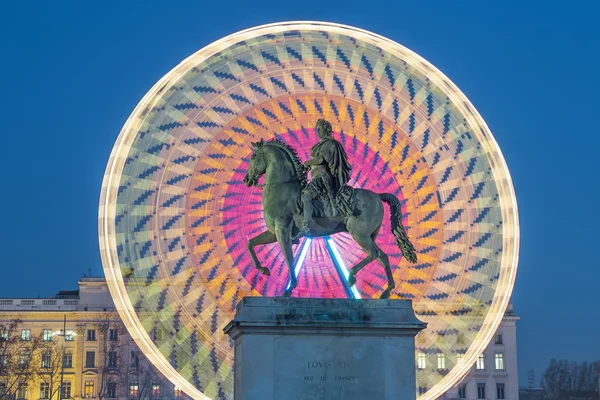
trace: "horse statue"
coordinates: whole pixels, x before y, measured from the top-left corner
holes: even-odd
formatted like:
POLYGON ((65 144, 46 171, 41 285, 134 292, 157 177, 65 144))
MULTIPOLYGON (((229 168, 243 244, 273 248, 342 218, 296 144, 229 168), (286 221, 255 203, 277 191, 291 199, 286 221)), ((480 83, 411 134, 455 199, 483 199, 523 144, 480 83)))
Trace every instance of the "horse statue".
MULTIPOLYGON (((290 286, 284 291, 283 296, 289 297, 297 284, 297 278, 294 273, 293 238, 298 235, 303 225, 301 194, 307 183, 307 172, 293 147, 278 139, 267 141, 252 142, 253 150, 248 169, 243 180, 247 187, 257 186, 263 189, 263 210, 267 230, 250 239, 247 246, 256 269, 264 275, 270 276, 270 269, 261 265, 254 250, 255 246, 278 242, 283 252, 290 274, 290 286), (264 185, 259 185, 258 180, 265 174, 264 185)), ((401 204, 397 197, 388 193, 379 194, 369 190, 355 188, 353 196, 353 214, 334 217, 313 217, 310 226, 310 237, 326 236, 347 231, 366 253, 366 258, 350 269, 348 282, 351 287, 356 283, 356 274, 373 260, 378 260, 385 268, 388 286, 379 298, 385 299, 389 297, 395 285, 388 257, 377 245, 374 241, 382 225, 384 211, 382 202, 388 203, 391 210, 391 229, 397 244, 406 258, 414 264, 417 260, 415 250, 408 237, 402 224, 401 204)))

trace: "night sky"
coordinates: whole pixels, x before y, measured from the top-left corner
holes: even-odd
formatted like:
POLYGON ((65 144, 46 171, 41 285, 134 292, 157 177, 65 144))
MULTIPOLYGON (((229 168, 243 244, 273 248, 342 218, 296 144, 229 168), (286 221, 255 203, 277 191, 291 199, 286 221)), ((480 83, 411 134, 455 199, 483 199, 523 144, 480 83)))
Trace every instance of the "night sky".
POLYGON ((521 226, 520 264, 513 300, 517 315, 520 384, 525 387, 528 369, 535 369, 538 378, 551 357, 590 361, 600 359, 600 307, 599 216, 600 78, 600 6, 590 1, 553 2, 411 1, 322 1, 276 2, 262 0, 249 2, 221 1, 68 2, 26 1, 3 2, 0 6, 0 149, 2 170, 0 249, 1 255, 0 297, 43 297, 55 294, 60 289, 74 289, 83 273, 102 276, 97 233, 98 202, 104 170, 117 135, 133 108, 154 83, 183 59, 217 39, 243 29, 267 23, 294 20, 319 20, 346 24, 369 30, 401 43, 433 63, 465 93, 489 125, 508 163, 517 195, 521 226))

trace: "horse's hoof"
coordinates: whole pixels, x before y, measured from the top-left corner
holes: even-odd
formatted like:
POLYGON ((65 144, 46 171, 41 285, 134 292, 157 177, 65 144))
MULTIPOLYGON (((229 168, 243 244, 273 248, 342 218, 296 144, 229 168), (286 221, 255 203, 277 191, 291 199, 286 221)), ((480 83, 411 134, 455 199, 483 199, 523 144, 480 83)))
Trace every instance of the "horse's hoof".
POLYGON ((350 275, 348 279, 348 283, 350 287, 352 287, 354 286, 356 282, 356 278, 355 275, 351 274, 350 275))
POLYGON ((387 289, 381 294, 380 299, 388 299, 390 295, 391 291, 391 289, 387 289))
POLYGON ((268 268, 264 267, 259 267, 258 269, 260 273, 261 273, 266 276, 270 276, 270 270, 268 268))

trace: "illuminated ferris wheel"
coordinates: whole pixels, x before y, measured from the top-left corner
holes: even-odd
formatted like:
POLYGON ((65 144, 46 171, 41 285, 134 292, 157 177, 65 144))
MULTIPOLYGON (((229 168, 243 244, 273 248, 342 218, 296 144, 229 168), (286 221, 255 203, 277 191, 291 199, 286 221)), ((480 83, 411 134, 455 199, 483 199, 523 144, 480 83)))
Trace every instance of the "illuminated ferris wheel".
MULTIPOLYGON (((228 399, 233 387, 233 346, 222 330, 233 316, 237 303, 244 296, 278 296, 290 284, 282 253, 276 244, 257 248, 261 263, 271 267, 271 276, 263 276, 254 268, 245 243, 264 228, 260 191, 242 184, 254 140, 279 138, 295 148, 302 159, 307 160, 309 147, 318 140, 314 128, 319 117, 331 121, 335 137, 343 143, 353 167, 351 186, 395 194, 401 201, 405 225, 420 260, 415 266, 403 259, 385 218, 377 244, 389 255, 397 287, 390 298, 412 299, 418 317, 429 324, 417 337, 417 386, 425 389, 422 399, 435 399, 455 383, 466 373, 494 334, 507 306, 516 275, 519 239, 517 208, 510 175, 497 144, 481 116, 453 83, 427 61, 393 41, 360 29, 328 23, 294 22, 257 27, 228 36, 195 53, 169 72, 146 94, 123 127, 111 155, 103 183, 100 208, 100 244, 107 281, 119 312, 136 342, 161 372, 196 399, 228 399)), ((377 262, 364 268, 355 287, 349 288, 347 269, 365 257, 346 233, 328 237, 302 240, 295 247, 296 297, 376 298, 384 290, 386 278, 377 262)))

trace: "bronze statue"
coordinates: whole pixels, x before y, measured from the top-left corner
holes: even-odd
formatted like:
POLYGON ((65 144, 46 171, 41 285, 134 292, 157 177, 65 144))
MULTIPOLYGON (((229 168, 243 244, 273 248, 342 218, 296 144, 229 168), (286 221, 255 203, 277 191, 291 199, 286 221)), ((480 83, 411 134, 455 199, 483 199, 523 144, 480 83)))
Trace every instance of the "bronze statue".
POLYGON ((323 119, 319 119, 316 124, 317 136, 321 141, 311 148, 311 159, 305 162, 304 166, 311 171, 311 182, 303 189, 301 198, 303 207, 303 224, 299 232, 294 238, 294 241, 304 235, 310 235, 310 226, 313 214, 312 200, 323 199, 331 211, 328 216, 333 217, 352 213, 351 205, 347 196, 342 195, 341 190, 350 179, 350 173, 351 167, 347 160, 347 155, 341 144, 333 138, 331 124, 323 119))
POLYGON ((377 259, 385 269, 388 285, 380 298, 388 298, 395 286, 388 257, 374 241, 380 229, 384 215, 382 201, 391 207, 391 225, 397 244, 406 258, 414 264, 417 260, 415 250, 402 226, 402 214, 399 200, 392 194, 379 194, 360 188, 354 189, 347 186, 350 168, 340 143, 331 139, 331 127, 327 121, 317 122, 317 131, 321 140, 311 151, 312 160, 306 162, 313 174, 313 183, 307 183, 307 170, 298 157, 294 149, 277 139, 252 143, 254 149, 244 183, 248 186, 258 186, 258 179, 266 174, 263 189, 263 210, 267 230, 249 240, 248 247, 255 267, 263 274, 270 275, 270 269, 261 266, 253 247, 278 241, 290 271, 290 286, 282 294, 289 297, 298 283, 294 272, 292 244, 300 236, 308 234, 312 237, 325 236, 348 231, 368 256, 350 269, 349 285, 353 286, 356 281, 355 275, 370 262, 377 259))

